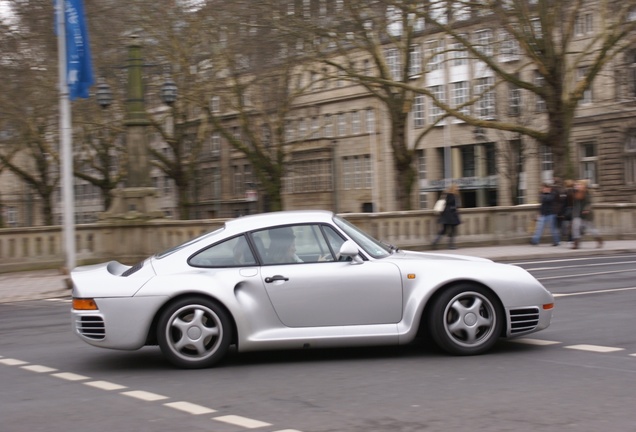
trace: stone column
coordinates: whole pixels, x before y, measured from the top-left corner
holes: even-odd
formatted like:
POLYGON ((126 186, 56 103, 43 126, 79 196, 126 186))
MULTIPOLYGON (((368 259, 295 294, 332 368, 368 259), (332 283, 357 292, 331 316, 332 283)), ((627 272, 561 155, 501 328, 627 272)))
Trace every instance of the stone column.
POLYGON ((115 221, 136 221, 162 218, 164 213, 158 209, 156 188, 151 187, 150 174, 150 160, 148 148, 148 136, 147 131, 150 123, 144 107, 143 68, 143 59, 141 53, 141 46, 137 36, 133 36, 132 41, 128 48, 128 59, 127 64, 128 76, 125 125, 126 129, 127 167, 126 188, 114 190, 112 204, 108 211, 100 215, 100 219, 115 221))

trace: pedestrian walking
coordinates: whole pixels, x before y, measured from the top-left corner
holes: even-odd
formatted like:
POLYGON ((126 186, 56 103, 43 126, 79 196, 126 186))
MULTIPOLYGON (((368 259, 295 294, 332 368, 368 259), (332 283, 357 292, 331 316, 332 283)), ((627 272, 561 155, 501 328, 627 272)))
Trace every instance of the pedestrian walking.
POLYGON ((440 230, 432 244, 432 248, 436 249, 439 242, 445 234, 449 237, 449 249, 456 249, 455 243, 456 227, 461 223, 458 211, 457 196, 458 198, 458 188, 456 184, 452 184, 445 193, 445 197, 446 203, 443 210, 439 216, 438 222, 440 226, 440 230))
POLYGON ((571 243, 573 241, 572 236, 572 212, 574 188, 574 181, 570 179, 566 179, 564 182, 564 186, 560 193, 560 200, 561 204, 560 211, 557 217, 561 221, 560 228, 560 234, 562 239, 567 239, 567 241, 571 243))
POLYGON ((560 234, 557 225, 555 210, 557 207, 558 201, 558 197, 551 185, 544 183, 542 187, 539 199, 540 201, 539 214, 537 218, 537 222, 535 232, 531 240, 531 244, 538 245, 546 227, 549 227, 552 235, 553 246, 558 246, 560 242, 560 234))
POLYGON ((571 249, 579 249, 580 245, 580 240, 582 236, 582 230, 584 229, 586 233, 592 234, 597 242, 597 248, 603 247, 603 240, 593 222, 592 201, 592 197, 589 189, 587 180, 577 180, 574 184, 572 215, 572 230, 573 244, 571 249))

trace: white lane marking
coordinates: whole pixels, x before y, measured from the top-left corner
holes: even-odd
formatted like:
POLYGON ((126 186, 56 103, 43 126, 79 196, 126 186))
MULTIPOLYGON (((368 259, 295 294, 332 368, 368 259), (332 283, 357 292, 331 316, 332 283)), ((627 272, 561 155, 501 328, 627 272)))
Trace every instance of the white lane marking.
POLYGON ((89 379, 89 377, 77 374, 71 373, 57 373, 51 375, 53 376, 70 381, 79 381, 89 379))
POLYGON ((98 380, 99 381, 84 382, 85 385, 108 391, 126 389, 127 387, 125 386, 106 381, 98 380))
POLYGON ((510 339, 510 342, 514 342, 519 343, 531 345, 545 346, 550 345, 559 344, 562 342, 554 341, 544 340, 528 338, 519 338, 517 339, 510 339))
POLYGON ((573 265, 553 267, 526 268, 527 271, 538 271, 557 270, 571 268, 591 267, 598 266, 618 265, 625 264, 636 264, 636 261, 623 261, 621 262, 601 263, 597 263, 585 264, 584 266, 578 265, 573 265))
POLYGON ((235 425, 249 429, 252 429, 262 427, 271 426, 271 424, 264 422, 240 416, 234 415, 225 415, 227 416, 214 417, 211 419, 235 425))
POLYGON ((196 415, 207 414, 216 412, 217 411, 200 405, 199 405, 183 401, 166 403, 164 405, 172 408, 186 412, 190 414, 196 415))
POLYGON ((636 287, 628 287, 624 288, 619 288, 603 290, 587 291, 571 293, 567 293, 553 294, 555 298, 559 297, 578 296, 580 295, 595 294, 614 292, 627 291, 636 290, 636 287))
POLYGON ((37 365, 29 365, 27 366, 23 366, 20 368, 27 370, 38 373, 48 373, 57 371, 57 369, 48 367, 47 366, 37 365))
POLYGON ((0 363, 3 364, 11 366, 22 365, 28 364, 28 362, 16 359, 10 358, 2 358, 4 359, 0 359, 0 363))
POLYGON ((609 347, 603 346, 583 344, 567 346, 563 348, 593 352, 604 353, 622 351, 625 349, 623 348, 609 347))
POLYGON ((620 273, 630 272, 630 270, 618 270, 614 271, 598 272, 588 273, 584 273, 570 274, 558 276, 546 277, 537 278, 539 281, 559 279, 577 277, 582 277, 602 275, 620 273))
POLYGON ((629 356, 631 356, 636 357, 636 353, 632 354, 629 354, 629 356))
MULTIPOLYGON (((535 264, 554 263, 565 262, 584 261, 595 260, 601 258, 598 256, 590 256, 592 257, 569 258, 549 260, 537 261, 512 262, 508 264, 515 265, 530 265, 535 264)), ((611 258, 633 258, 635 255, 612 255, 611 258)))
POLYGON ((144 391, 129 391, 127 392, 123 392, 120 394, 140 399, 146 401, 151 401, 164 400, 169 398, 166 396, 144 391))

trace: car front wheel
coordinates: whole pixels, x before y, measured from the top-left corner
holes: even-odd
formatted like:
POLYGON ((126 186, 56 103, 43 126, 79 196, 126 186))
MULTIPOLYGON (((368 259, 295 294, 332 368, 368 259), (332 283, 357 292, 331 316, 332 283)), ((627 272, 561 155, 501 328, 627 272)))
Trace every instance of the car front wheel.
POLYGON ((429 319, 429 327, 433 338, 440 348, 452 354, 461 355, 472 355, 481 354, 489 350, 496 342, 501 333, 504 323, 504 315, 495 296, 489 291, 483 287, 466 284, 461 284, 449 288, 439 295, 435 301, 429 319))
POLYGON ((163 312, 158 320, 157 336, 159 345, 164 356, 172 363, 178 367, 192 369, 210 367, 223 358, 226 354, 232 338, 230 321, 225 310, 216 303, 209 299, 192 297, 179 300, 169 305, 163 312))

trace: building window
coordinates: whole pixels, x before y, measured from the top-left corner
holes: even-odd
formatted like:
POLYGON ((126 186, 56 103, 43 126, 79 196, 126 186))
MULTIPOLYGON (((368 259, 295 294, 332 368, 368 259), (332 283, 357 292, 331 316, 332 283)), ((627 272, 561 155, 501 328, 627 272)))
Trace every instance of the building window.
POLYGON ((576 18, 575 25, 575 33, 577 36, 581 36, 589 34, 593 32, 593 13, 586 13, 584 14, 578 14, 576 18))
MULTIPOLYGON (((426 155, 425 150, 421 149, 417 151, 417 155, 418 179, 421 186, 427 179, 427 174, 426 155)), ((419 197, 419 209, 428 209, 428 194, 426 191, 420 190, 419 197)))
POLYGON ((410 67, 409 74, 411 78, 417 78, 422 72, 422 58, 421 49, 420 45, 412 45, 410 49, 410 67))
POLYGON ((628 135, 625 146, 625 180, 626 184, 632 185, 636 184, 636 130, 631 130, 628 135))
POLYGON ((475 96, 479 98, 476 104, 477 114, 480 118, 491 119, 495 118, 495 93, 492 89, 494 79, 490 76, 485 78, 480 78, 476 80, 475 92, 475 96))
POLYGON ((351 114, 351 123, 352 133, 353 135, 357 135, 361 133, 361 129, 360 114, 358 111, 353 111, 351 114))
POLYGON ((580 144, 581 166, 581 176, 583 179, 587 179, 590 185, 597 185, 597 170, 598 158, 596 144, 593 142, 588 142, 580 144))
POLYGON ((496 155, 497 157, 495 145, 492 143, 485 144, 486 164, 486 176, 492 176, 497 174, 496 155))
POLYGON ((440 69, 442 65, 444 58, 442 51, 443 51, 443 40, 433 40, 427 42, 427 55, 429 60, 427 65, 428 71, 434 71, 440 69))
POLYGON ((370 134, 375 132, 375 115, 373 109, 367 109, 366 114, 366 132, 370 134))
POLYGON ((413 126, 416 128, 420 128, 424 126, 425 122, 424 114, 425 116, 424 107, 424 95, 419 94, 414 97, 413 108, 413 126))
POLYGON ((387 63, 392 79, 396 81, 401 81, 401 67, 398 50, 395 48, 390 48, 385 51, 385 55, 387 63))
POLYGON ((328 138, 332 138, 334 136, 333 117, 332 115, 326 115, 325 118, 325 134, 324 136, 328 138))
MULTIPOLYGON (((547 108, 546 105, 545 99, 538 94, 535 94, 535 108, 536 112, 545 112, 547 108)), ((543 88, 545 85, 545 78, 537 71, 535 71, 535 85, 540 88, 543 88)))
POLYGON ((211 135, 210 141, 211 145, 210 151, 212 156, 217 156, 220 154, 221 144, 221 136, 219 132, 213 132, 211 135))
POLYGON ((342 113, 338 114, 338 136, 345 136, 347 132, 346 125, 347 127, 346 119, 346 115, 345 113, 342 113))
POLYGON ((219 113, 220 111, 220 97, 218 96, 212 96, 210 100, 210 111, 213 113, 219 113))
POLYGON ((491 30, 483 30, 475 32, 475 47, 478 51, 484 55, 489 57, 493 55, 493 34, 491 30))
MULTIPOLYGON (((438 121, 444 113, 442 109, 435 104, 432 99, 430 99, 429 116, 429 123, 433 124, 438 121)), ((441 102, 445 102, 445 89, 443 85, 439 85, 430 87, 429 89, 434 98, 441 102)))
POLYGON ((475 151, 475 146, 471 145, 465 145, 460 147, 461 154, 462 172, 462 177, 476 177, 475 151))
MULTIPOLYGON (((461 42, 456 42, 451 45, 452 55, 451 53, 453 59, 451 64, 454 66, 461 66, 467 64, 468 54, 467 50, 461 42)), ((466 34, 462 34, 461 37, 466 38, 466 34)))
POLYGON ((332 190, 332 168, 331 160, 327 159, 318 159, 309 161, 301 161, 293 163, 290 170, 283 180, 284 188, 285 193, 295 193, 322 192, 332 190))
POLYGON ((371 162, 370 155, 361 155, 344 157, 342 165, 343 175, 342 174, 344 190, 359 189, 370 189, 372 185, 372 181, 373 175, 371 167, 371 162))
POLYGON ((312 139, 316 139, 321 138, 320 133, 320 125, 318 117, 313 117, 311 121, 311 128, 312 132, 311 137, 312 139))
POLYGON ((521 106, 522 102, 521 97, 521 89, 513 83, 509 83, 508 88, 508 114, 511 116, 519 116, 521 113, 521 106))
POLYGON ((519 42, 515 39, 509 33, 505 31, 501 31, 500 36, 500 50, 499 54, 501 62, 507 62, 519 60, 520 56, 520 49, 519 42))
POLYGON ((298 137, 301 141, 305 139, 307 135, 307 127, 306 120, 304 119, 299 119, 298 122, 298 137))
POLYGON ((460 82, 456 82, 451 84, 451 103, 454 108, 458 108, 460 112, 466 115, 470 115, 470 106, 466 106, 459 108, 460 106, 468 102, 469 98, 469 86, 467 81, 462 81, 460 82))
POLYGON ((542 182, 551 182, 553 178, 553 154, 551 148, 542 144, 540 148, 541 166, 541 170, 542 182))
POLYGON ((18 211, 16 207, 14 206, 7 206, 6 209, 6 221, 8 226, 12 226, 13 227, 18 225, 18 211))
MULTIPOLYGON (((588 104, 592 103, 593 96, 592 91, 591 85, 590 83, 590 88, 584 91, 583 97, 582 98, 580 102, 582 104, 588 104)), ((589 67, 582 67, 577 69, 577 80, 581 80, 584 79, 589 71, 589 67)))

